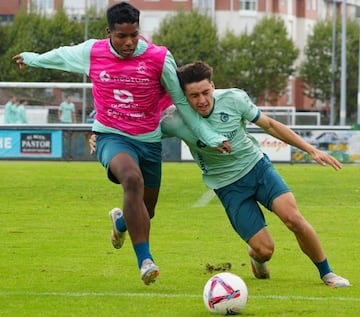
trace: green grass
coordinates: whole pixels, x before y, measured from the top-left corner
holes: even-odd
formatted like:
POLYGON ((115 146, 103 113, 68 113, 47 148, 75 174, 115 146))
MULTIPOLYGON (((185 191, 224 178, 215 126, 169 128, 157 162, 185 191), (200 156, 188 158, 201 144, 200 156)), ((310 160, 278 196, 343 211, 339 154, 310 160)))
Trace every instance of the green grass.
POLYGON ((214 197, 206 206, 194 207, 208 190, 202 183, 199 170, 193 163, 163 163, 163 181, 156 216, 152 221, 151 238, 152 252, 162 272, 155 285, 145 286, 140 279, 133 250, 128 238, 122 250, 113 249, 109 240, 111 226, 107 211, 116 205, 121 206, 122 196, 121 188, 109 182, 102 167, 97 162, 14 162, 0 161, 0 182, 0 316, 97 316, 152 316, 156 317, 181 316, 212 316, 203 305, 202 298, 203 287, 212 274, 205 272, 206 263, 217 265, 226 262, 232 262, 231 272, 241 275, 249 287, 249 301, 241 316, 359 316, 360 308, 360 233, 359 226, 360 166, 346 165, 340 172, 314 165, 275 165, 294 192, 301 210, 318 232, 334 271, 350 279, 353 287, 345 289, 332 289, 323 285, 314 266, 301 252, 293 236, 273 214, 264 211, 276 245, 275 254, 270 263, 271 280, 258 280, 252 277, 245 245, 233 231, 218 200, 214 197))

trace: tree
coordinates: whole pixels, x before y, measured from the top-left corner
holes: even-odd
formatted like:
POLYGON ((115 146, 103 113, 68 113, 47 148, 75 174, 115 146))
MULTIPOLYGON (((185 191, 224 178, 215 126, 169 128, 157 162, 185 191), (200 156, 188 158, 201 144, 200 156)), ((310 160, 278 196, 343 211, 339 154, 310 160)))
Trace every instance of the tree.
MULTIPOLYGON (((15 18, 13 25, 9 26, 7 35, 8 41, 11 44, 1 57, 0 62, 0 66, 3 71, 0 74, 0 80, 5 81, 21 81, 44 82, 77 82, 82 81, 82 75, 55 70, 48 70, 26 67, 21 72, 11 58, 20 52, 27 51, 42 53, 61 46, 78 44, 83 38, 82 28, 80 24, 68 19, 64 11, 60 9, 51 17, 49 17, 32 12, 28 13, 21 11, 15 18)), ((51 103, 54 96, 45 93, 45 89, 19 89, 15 88, 13 93, 27 99, 36 104, 51 103)))
MULTIPOLYGON (((335 44, 336 50, 335 54, 336 60, 336 68, 333 77, 331 67, 332 45, 332 22, 325 21, 317 23, 314 28, 313 35, 309 36, 304 52, 305 58, 299 69, 300 77, 304 83, 305 87, 305 95, 311 98, 317 99, 327 103, 331 97, 331 87, 333 78, 335 82, 335 99, 340 100, 341 64, 341 24, 339 20, 336 25, 336 40, 335 44)), ((356 21, 347 19, 347 39, 346 43, 347 57, 346 61, 347 67, 347 80, 346 103, 348 118, 352 116, 355 118, 357 99, 358 69, 359 31, 359 27, 356 21)), ((335 113, 339 113, 339 102, 335 103, 335 113)))
MULTIPOLYGON (((86 14, 87 14, 88 20, 88 33, 87 38, 92 39, 102 39, 107 37, 107 33, 106 30, 107 26, 106 13, 104 12, 97 13, 95 9, 96 8, 90 8, 86 14)), ((84 30, 85 28, 85 24, 84 26, 85 21, 83 21, 82 26, 84 30)))
POLYGON ((1 25, 0 23, 0 40, 1 38, 0 45, 0 56, 1 56, 6 52, 8 45, 8 39, 9 27, 5 25, 1 25))
MULTIPOLYGON (((309 36, 307 42, 304 53, 306 58, 299 68, 300 78, 305 82, 305 96, 323 101, 329 100, 331 92, 331 83, 332 79, 331 70, 332 42, 332 25, 328 22, 318 22, 314 28, 313 35, 309 36)), ((337 52, 335 56, 339 56, 339 47, 341 46, 336 45, 337 52)), ((339 72, 335 77, 336 78, 339 76, 339 72)))
POLYGON ((167 46, 172 53, 179 66, 199 60, 206 62, 211 65, 217 64, 219 55, 218 52, 218 42, 217 31, 210 18, 194 10, 186 12, 182 10, 178 10, 175 16, 171 15, 167 16, 162 22, 159 29, 152 37, 152 41, 157 44, 167 46))
POLYGON ((37 14, 33 12, 29 13, 22 11, 16 17, 14 23, 9 32, 9 40, 12 44, 3 56, 5 62, 2 66, 7 70, 2 75, 1 80, 6 81, 37 81, 41 82, 60 81, 77 81, 81 80, 81 75, 57 71, 49 71, 41 69, 30 68, 26 68, 20 73, 19 71, 11 61, 11 57, 23 51, 29 51, 42 53, 60 46, 77 44, 82 37, 82 31, 79 24, 68 19, 64 11, 58 10, 52 18, 37 14))
POLYGON ((232 32, 227 32, 224 38, 220 42, 220 50, 222 58, 221 69, 217 74, 216 79, 216 85, 221 88, 232 87, 238 87, 243 89, 253 96, 257 95, 252 93, 255 83, 250 80, 250 59, 251 53, 249 49, 251 46, 251 42, 250 38, 246 33, 239 36, 234 35, 232 32))
POLYGON ((280 94, 286 86, 289 76, 295 72, 293 65, 298 55, 298 51, 291 40, 287 38, 287 33, 283 20, 272 17, 262 19, 255 27, 251 35, 243 34, 237 37, 229 31, 221 42, 217 35, 217 31, 210 18, 195 11, 186 12, 179 10, 176 15, 167 17, 162 23, 158 31, 152 38, 155 43, 167 46, 172 52, 179 66, 197 60, 203 60, 212 66, 215 71, 214 80, 218 88, 231 86, 245 89, 253 99, 264 100, 271 100, 280 94))
POLYGON ((247 91, 250 96, 259 103, 260 101, 275 102, 287 85, 289 77, 295 72, 294 63, 298 56, 299 52, 291 39, 289 39, 283 19, 272 17, 265 17, 257 23, 253 30, 250 34, 243 34, 237 37, 230 33, 220 42, 222 58, 226 61, 224 77, 234 86, 240 87, 247 91))

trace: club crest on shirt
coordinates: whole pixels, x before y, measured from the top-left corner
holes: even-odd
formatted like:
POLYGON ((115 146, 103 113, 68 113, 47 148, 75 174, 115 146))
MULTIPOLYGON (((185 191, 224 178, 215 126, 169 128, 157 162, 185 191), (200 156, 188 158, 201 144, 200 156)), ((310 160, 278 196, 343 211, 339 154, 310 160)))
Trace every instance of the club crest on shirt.
POLYGON ((220 114, 220 119, 222 122, 226 122, 229 121, 229 114, 222 112, 220 114))
POLYGON ((137 72, 140 73, 145 73, 146 71, 146 63, 144 62, 140 62, 137 67, 137 72))

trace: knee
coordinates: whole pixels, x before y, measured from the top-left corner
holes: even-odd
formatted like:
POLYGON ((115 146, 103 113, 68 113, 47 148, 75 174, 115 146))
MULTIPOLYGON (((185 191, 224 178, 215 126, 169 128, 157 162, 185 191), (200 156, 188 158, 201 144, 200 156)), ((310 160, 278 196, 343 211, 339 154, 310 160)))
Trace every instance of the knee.
POLYGON ((291 214, 286 217, 283 221, 287 227, 287 228, 293 232, 300 232, 304 229, 306 225, 306 221, 302 215, 298 212, 297 213, 291 214))
POLYGON ((255 259, 256 260, 262 263, 271 259, 274 252, 274 244, 272 243, 268 243, 266 244, 262 244, 258 246, 254 247, 254 246, 249 249, 249 255, 255 259))
POLYGON ((272 257, 274 250, 274 248, 272 247, 267 246, 264 246, 260 247, 257 253, 258 257, 261 258, 262 262, 269 261, 272 257))
POLYGON ((142 175, 136 171, 130 171, 124 174, 121 181, 121 182, 125 191, 129 190, 134 191, 136 191, 140 189, 143 190, 144 186, 144 183, 142 175))

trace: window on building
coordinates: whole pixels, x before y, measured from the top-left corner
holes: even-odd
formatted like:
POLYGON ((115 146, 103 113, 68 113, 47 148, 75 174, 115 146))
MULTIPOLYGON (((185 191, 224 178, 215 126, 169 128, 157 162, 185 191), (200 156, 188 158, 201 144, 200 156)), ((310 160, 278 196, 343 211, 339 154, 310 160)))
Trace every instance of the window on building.
POLYGON ((0 24, 3 25, 11 24, 14 20, 14 16, 12 15, 0 15, 0 24))
POLYGON ((257 11, 257 0, 239 0, 240 10, 253 11, 257 11))
POLYGON ((211 13, 215 11, 215 1, 203 0, 193 0, 193 8, 198 10, 203 13, 205 13, 211 15, 211 13))
POLYGON ((317 7, 316 0, 313 0, 312 3, 312 10, 315 11, 317 10, 317 7))
POLYGON ((32 0, 32 3, 36 10, 50 11, 54 10, 54 0, 32 0))
POLYGON ((193 0, 193 6, 196 8, 203 7, 201 6, 205 6, 210 3, 208 2, 210 1, 202 0, 193 0))

